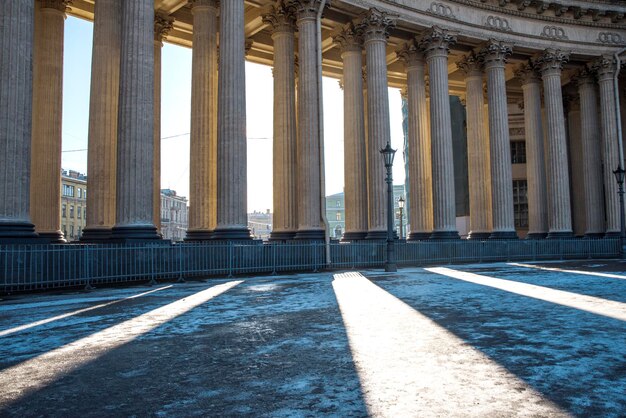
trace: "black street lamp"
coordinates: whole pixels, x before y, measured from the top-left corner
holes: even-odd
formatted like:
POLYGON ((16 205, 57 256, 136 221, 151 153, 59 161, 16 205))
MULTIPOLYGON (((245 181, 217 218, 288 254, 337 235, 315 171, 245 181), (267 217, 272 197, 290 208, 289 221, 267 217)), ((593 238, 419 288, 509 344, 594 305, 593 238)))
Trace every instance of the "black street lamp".
POLYGON ((618 184, 618 193, 620 197, 620 222, 621 230, 620 239, 620 252, 623 256, 623 248, 626 236, 626 228, 624 208, 624 189, 625 171, 621 164, 620 164, 617 169, 613 171, 614 175, 618 184))
POLYGON ((394 223, 393 188, 393 183, 392 172, 393 162, 396 150, 391 148, 390 142, 387 142, 386 147, 380 150, 380 153, 383 154, 386 171, 387 192, 388 196, 387 231, 387 258, 385 266, 385 272, 393 272, 397 271, 397 267, 395 263, 394 254, 394 242, 393 227, 394 223))
POLYGON ((400 196, 399 201, 398 199, 398 204, 400 212, 399 216, 400 218, 400 223, 399 228, 400 230, 399 235, 399 239, 402 240, 403 238, 403 211, 405 203, 405 200, 403 196, 400 196))

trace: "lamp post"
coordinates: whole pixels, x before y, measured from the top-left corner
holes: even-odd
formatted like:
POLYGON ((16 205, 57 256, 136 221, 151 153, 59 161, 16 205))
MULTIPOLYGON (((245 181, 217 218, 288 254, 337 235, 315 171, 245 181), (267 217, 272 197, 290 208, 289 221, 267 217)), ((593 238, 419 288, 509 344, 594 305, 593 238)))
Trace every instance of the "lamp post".
POLYGON ((403 196, 400 196, 399 201, 398 199, 398 204, 400 212, 399 217, 400 217, 400 221, 399 230, 400 230, 399 235, 399 239, 402 240, 403 238, 403 211, 405 203, 405 200, 403 196))
POLYGON ((380 152, 383 156, 386 170, 387 194, 388 195, 387 226, 387 258, 385 266, 385 272, 393 272, 397 271, 397 267, 395 263, 394 250, 394 244, 393 227, 394 223, 393 192, 393 183, 392 172, 393 162, 396 150, 391 148, 390 142, 387 142, 386 147, 380 150, 380 152))
POLYGON ((620 224, 621 228, 620 239, 620 254, 624 255, 623 254, 623 248, 626 235, 626 229, 624 207, 624 189, 625 171, 621 164, 619 164, 617 169, 613 171, 614 175, 618 184, 618 193, 620 197, 620 224))

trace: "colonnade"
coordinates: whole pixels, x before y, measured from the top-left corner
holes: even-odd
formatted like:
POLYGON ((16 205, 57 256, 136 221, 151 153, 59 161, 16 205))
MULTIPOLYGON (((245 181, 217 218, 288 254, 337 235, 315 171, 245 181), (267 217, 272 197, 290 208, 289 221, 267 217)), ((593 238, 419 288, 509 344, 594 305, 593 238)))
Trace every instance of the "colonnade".
MULTIPOLYGON (((162 41, 172 27, 172 18, 155 14, 153 0, 97 0, 95 7, 88 159, 89 187, 84 241, 140 241, 159 240, 160 68, 162 41)), ((63 242, 60 226, 60 190, 63 26, 68 0, 16 0, 1 3, 0 118, 0 153, 5 156, 0 176, 0 190, 6 198, 0 204, 0 239, 27 240, 40 236, 51 242, 63 242)), ((248 239, 247 206, 244 1, 191 0, 193 39, 190 181, 190 213, 187 240, 248 239)), ((321 118, 321 68, 319 60, 319 18, 324 2, 317 0, 279 1, 263 11, 262 20, 270 27, 274 48, 274 222, 272 240, 321 239, 325 236, 323 197, 323 128, 321 118)), ((385 239, 387 220, 383 161, 378 151, 390 140, 387 42, 397 18, 372 8, 333 33, 343 61, 346 229, 344 240, 385 239)), ((408 113, 410 224, 409 240, 457 239, 449 87, 449 51, 457 43, 458 33, 435 25, 398 47, 397 56, 406 66, 408 113)), ((515 231, 505 68, 514 45, 492 38, 463 56, 455 65, 465 74, 470 205, 470 239, 516 239, 515 231)), ((547 48, 516 69, 524 97, 530 238, 559 238, 573 235, 567 138, 562 90, 562 70, 569 57, 567 52, 547 48)), ((618 164, 616 107, 613 80, 617 65, 612 56, 603 56, 581 68, 575 80, 579 97, 586 236, 594 237, 619 234, 619 206, 612 173, 618 164)))

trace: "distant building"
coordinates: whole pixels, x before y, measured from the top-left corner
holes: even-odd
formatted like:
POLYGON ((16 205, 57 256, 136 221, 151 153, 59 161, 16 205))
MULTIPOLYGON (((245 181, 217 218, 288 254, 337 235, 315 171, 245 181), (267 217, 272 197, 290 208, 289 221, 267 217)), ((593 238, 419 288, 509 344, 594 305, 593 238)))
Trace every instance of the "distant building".
POLYGON ((272 219, 273 215, 268 208, 265 212, 260 212, 255 211, 252 213, 248 213, 248 228, 250 229, 252 236, 256 239, 268 240, 270 236, 272 229, 272 219))
POLYGON ((164 239, 168 239, 174 241, 179 241, 184 240, 188 226, 188 202, 186 197, 181 196, 177 196, 176 191, 169 189, 161 189, 161 232, 164 239))
POLYGON ((83 230, 86 224, 87 177, 85 175, 73 170, 62 170, 61 183, 61 229, 67 241, 75 241, 80 239, 83 230))
MULTIPOLYGON (((340 239, 345 231, 345 205, 344 192, 326 196, 326 215, 329 228, 329 235, 331 239, 340 239)), ((400 226, 400 211, 398 203, 400 196, 406 198, 404 194, 404 185, 393 185, 394 201, 394 228, 399 236, 400 226)), ((402 237, 406 239, 407 223, 406 205, 402 212, 402 237)))

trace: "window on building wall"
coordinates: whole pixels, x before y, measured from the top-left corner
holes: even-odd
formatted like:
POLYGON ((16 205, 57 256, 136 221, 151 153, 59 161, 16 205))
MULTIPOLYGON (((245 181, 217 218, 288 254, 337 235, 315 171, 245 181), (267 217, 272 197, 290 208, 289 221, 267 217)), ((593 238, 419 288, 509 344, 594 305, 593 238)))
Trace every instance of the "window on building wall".
POLYGON ((85 221, 87 218, 86 208, 87 207, 83 208, 83 217, 85 221))
POLYGON ((86 199, 87 199, 87 191, 85 188, 83 191, 83 198, 86 199))
POLYGON ((67 236, 67 228, 65 224, 63 224, 62 227, 62 231, 64 236, 67 236))
POLYGON ((82 229, 79 225, 78 229, 77 238, 80 238, 82 233, 82 229))
POLYGON ((82 190, 81 188, 77 188, 77 196, 78 198, 82 198, 82 190))
POLYGON ((74 186, 64 184, 63 187, 63 196, 72 197, 74 197, 74 186))
POLYGON ((341 207, 341 203, 338 199, 338 201, 336 201, 336 207, 341 207))
POLYGON ((513 194, 514 210, 515 228, 528 228, 528 211, 527 188, 527 180, 513 180, 513 194))
POLYGON ((341 212, 337 212, 336 215, 336 219, 337 221, 341 221, 341 212))
POLYGON ((66 216, 66 206, 68 205, 64 204, 62 206, 62 215, 61 215, 64 219, 66 216))
POLYGON ((511 160, 513 164, 526 164, 526 156, 525 141, 511 141, 510 146, 511 144, 511 160))
POLYGON ((82 211, 80 206, 78 207, 77 208, 77 218, 80 219, 81 219, 82 213, 81 213, 82 211))
POLYGON ((74 218, 74 206, 72 205, 70 205, 70 209, 69 216, 70 218, 74 218))
POLYGON ((339 224, 335 229, 335 238, 341 238, 342 232, 342 228, 339 224))
POLYGON ((70 225, 70 238, 74 238, 74 225, 70 225))

